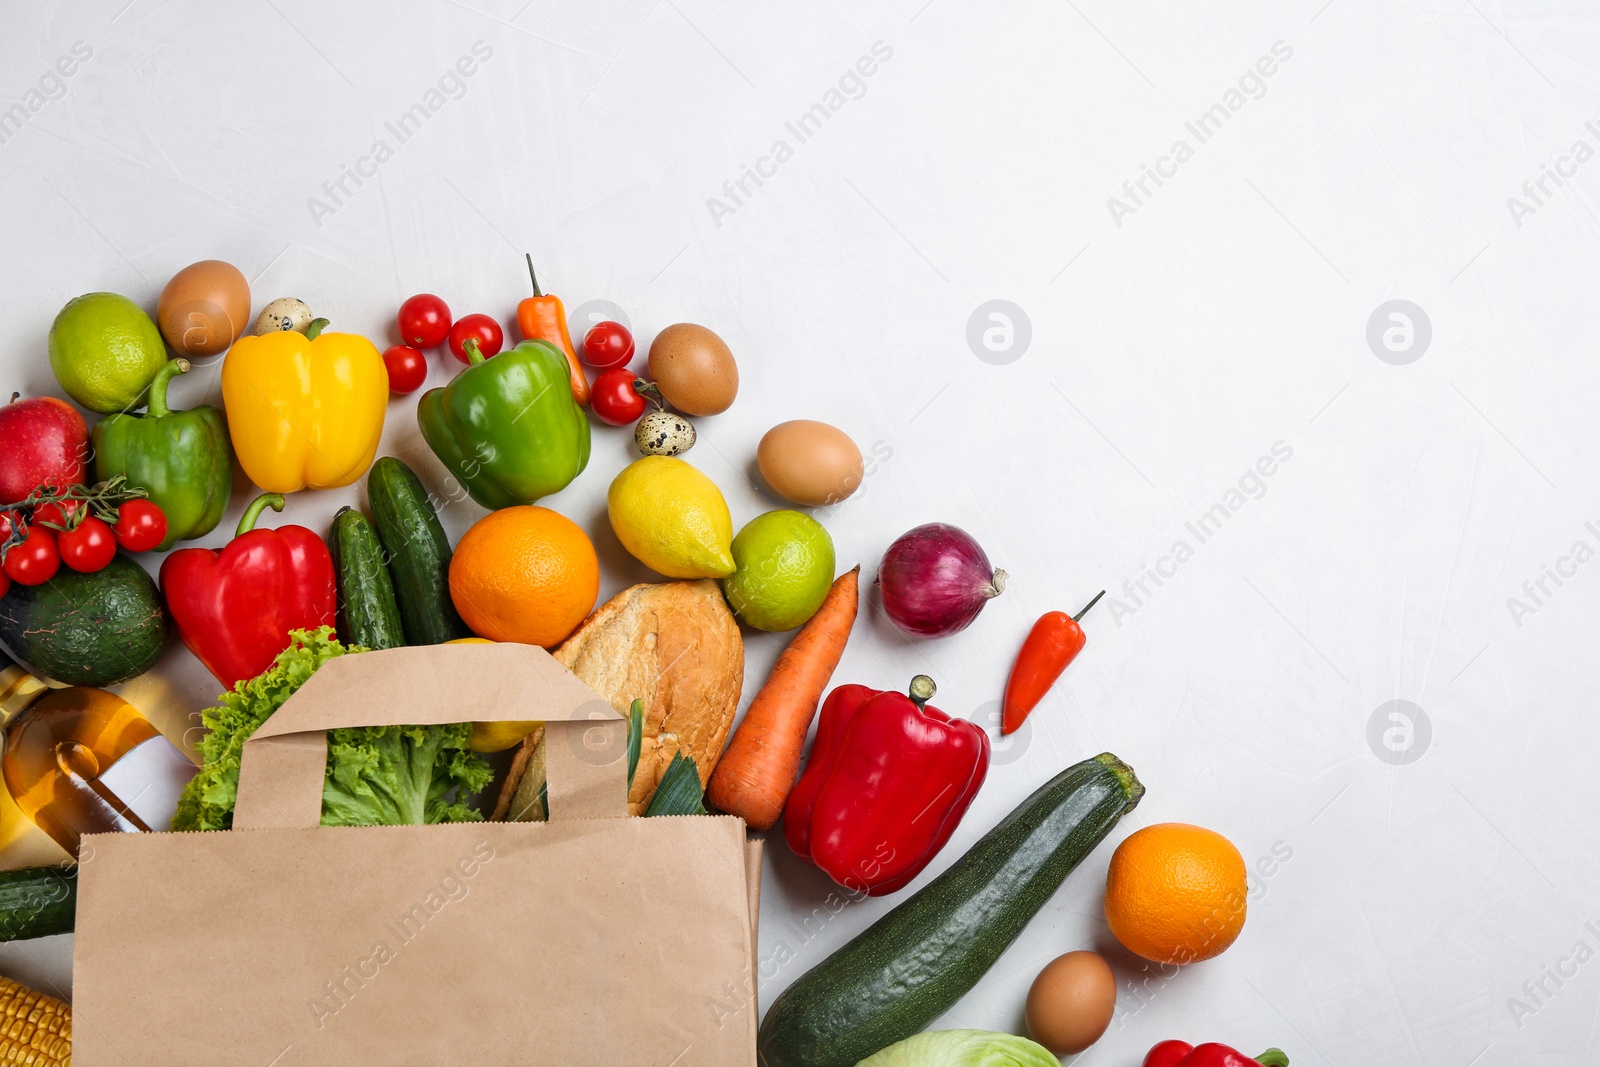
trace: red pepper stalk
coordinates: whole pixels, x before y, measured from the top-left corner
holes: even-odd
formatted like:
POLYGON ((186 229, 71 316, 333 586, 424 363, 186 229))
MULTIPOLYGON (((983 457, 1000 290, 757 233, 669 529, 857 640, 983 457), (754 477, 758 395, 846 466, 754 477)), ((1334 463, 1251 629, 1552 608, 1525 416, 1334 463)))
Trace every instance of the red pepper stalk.
POLYGON ((254 527, 264 507, 282 511, 284 497, 271 493, 259 497, 244 511, 233 540, 219 552, 202 548, 187 548, 170 553, 160 569, 160 585, 182 641, 226 688, 259 675, 289 643, 289 631, 334 624, 336 608, 335 573, 330 553, 321 538, 305 527, 290 524, 271 531, 254 527))
POLYGON ((989 762, 989 738, 981 728, 926 704, 936 691, 931 679, 921 674, 912 680, 910 695, 847 684, 833 689, 821 708, 817 736, 806 768, 787 802, 784 825, 786 837, 796 856, 823 869, 840 885, 875 896, 892 892, 912 881, 944 846, 982 785, 989 762))
POLYGON ((1197 1047, 1178 1040, 1168 1040, 1155 1045, 1144 1059, 1142 1067, 1288 1067, 1289 1059, 1280 1049, 1272 1048, 1252 1059, 1227 1046, 1215 1043, 1206 1043, 1197 1047))

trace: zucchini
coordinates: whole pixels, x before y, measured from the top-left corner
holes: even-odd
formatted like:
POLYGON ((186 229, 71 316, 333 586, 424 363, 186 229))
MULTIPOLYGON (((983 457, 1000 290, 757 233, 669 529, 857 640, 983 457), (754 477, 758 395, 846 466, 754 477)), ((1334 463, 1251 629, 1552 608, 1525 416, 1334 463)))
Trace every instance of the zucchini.
POLYGON ((335 515, 328 537, 328 544, 336 572, 338 601, 337 632, 343 643, 374 650, 405 646, 406 642, 391 576, 384 562, 382 548, 372 524, 360 512, 344 506, 335 515))
POLYGON ((374 463, 368 475, 367 492, 374 523, 388 563, 406 641, 410 645, 436 644, 472 635, 459 616, 449 594, 448 573, 452 551, 447 536, 418 477, 406 464, 394 457, 382 457, 374 463))
POLYGON ((0 872, 0 941, 23 940, 72 931, 74 927, 77 890, 76 867, 42 866, 0 872))
POLYGON ((795 982, 772 1004, 759 1030, 758 1051, 764 1067, 851 1067, 866 1057, 924 1029, 972 988, 1079 863, 1139 801, 1145 789, 1128 766, 1108 752, 1070 767, 1039 789, 945 871, 795 982))

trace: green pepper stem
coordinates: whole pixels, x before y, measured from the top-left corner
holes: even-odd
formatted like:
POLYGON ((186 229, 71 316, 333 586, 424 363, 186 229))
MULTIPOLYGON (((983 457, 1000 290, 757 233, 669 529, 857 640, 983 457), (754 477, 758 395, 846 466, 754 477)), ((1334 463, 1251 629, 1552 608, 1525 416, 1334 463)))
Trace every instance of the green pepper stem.
POLYGON ((531 254, 524 253, 529 272, 534 297, 543 297, 531 259, 531 254))
POLYGON ((482 353, 477 338, 467 338, 462 344, 463 351, 467 354, 469 367, 484 363, 487 357, 482 353))
POLYGON ((330 323, 330 320, 326 318, 315 318, 307 327, 305 331, 305 337, 309 340, 315 340, 330 323))
POLYGON ((1263 1053, 1253 1058, 1262 1067, 1288 1067, 1290 1061, 1286 1054, 1277 1048, 1270 1048, 1263 1053))
POLYGON ((917 706, 920 711, 936 692, 935 682, 928 676, 919 674, 912 679, 909 688, 909 697, 917 706))
POLYGON ((189 361, 180 357, 168 360, 157 372, 149 387, 147 406, 148 417, 161 418, 170 414, 167 398, 168 385, 173 375, 186 373, 191 367, 189 361))
POLYGON ((235 537, 241 536, 253 530, 263 509, 270 506, 274 511, 281 512, 285 504, 284 496, 276 493, 267 493, 258 497, 248 506, 243 514, 236 530, 235 537))
POLYGON ((1105 590, 1101 590, 1078 613, 1072 617, 1074 622, 1080 621, 1087 613, 1105 594, 1105 590))

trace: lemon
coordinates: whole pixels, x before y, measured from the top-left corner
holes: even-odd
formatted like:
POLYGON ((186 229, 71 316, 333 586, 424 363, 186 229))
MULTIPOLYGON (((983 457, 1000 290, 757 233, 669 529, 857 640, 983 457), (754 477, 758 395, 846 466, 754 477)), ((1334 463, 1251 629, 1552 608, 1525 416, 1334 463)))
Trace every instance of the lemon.
MULTIPOLYGON (((519 745, 528 734, 542 724, 537 721, 473 721, 469 746, 472 751, 483 753, 497 752, 519 745)), ((443 643, 448 645, 465 644, 490 644, 496 642, 478 637, 452 639, 443 643)))
POLYGON ((736 570, 722 582, 725 596, 737 616, 755 629, 777 632, 794 629, 809 619, 821 607, 834 579, 835 555, 831 537, 816 520, 796 510, 769 511, 748 523, 731 542, 736 570))
POLYGON ((706 476, 681 458, 648 455, 625 468, 613 481, 608 492, 608 512, 613 529, 623 546, 642 562, 665 576, 682 579, 727 577, 736 569, 731 551, 732 525, 728 507, 718 487, 706 476))
POLYGON ((48 354, 55 377, 69 396, 88 409, 103 414, 121 413, 143 405, 150 382, 168 358, 158 327, 141 308, 130 299, 113 293, 92 293, 70 300, 57 315, 48 334, 48 354))

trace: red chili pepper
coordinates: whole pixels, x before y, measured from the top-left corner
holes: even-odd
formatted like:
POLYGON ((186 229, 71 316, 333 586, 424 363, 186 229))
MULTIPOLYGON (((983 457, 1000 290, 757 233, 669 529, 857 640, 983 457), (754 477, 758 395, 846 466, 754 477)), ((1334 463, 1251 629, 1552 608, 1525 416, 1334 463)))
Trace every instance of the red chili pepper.
POLYGON ((1086 636, 1078 623, 1104 594, 1103 589, 1074 617, 1060 611, 1049 612, 1038 619, 1026 638, 1009 675, 1004 695, 1002 714, 1002 735, 1009 735, 1019 727, 1086 644, 1086 636))
POLYGON ((569 378, 574 398, 581 406, 589 404, 590 388, 571 340, 564 307, 559 297, 541 293, 530 255, 526 256, 534 296, 521 300, 517 308, 517 321, 524 340, 542 340, 554 346, 565 356, 569 366, 569 378))
POLYGON ((893 892, 910 882, 944 846, 982 785, 989 763, 989 738, 980 726, 952 717, 925 703, 934 693, 933 681, 919 674, 912 682, 910 695, 847 684, 835 688, 822 705, 817 736, 806 767, 787 802, 784 827, 787 840, 798 857, 823 869, 840 885, 875 896, 893 892))
POLYGON ((1169 1040, 1155 1045, 1144 1059, 1142 1067, 1288 1067, 1289 1059, 1280 1049, 1272 1048, 1252 1059, 1227 1046, 1210 1042, 1197 1047, 1181 1041, 1169 1040))
POLYGON ((257 498, 244 512, 233 541, 220 551, 191 547, 171 553, 160 568, 160 585, 182 641, 227 688, 262 673, 286 646, 290 630, 334 624, 336 608, 335 573, 330 553, 320 537, 305 527, 290 524, 270 531, 253 528, 264 507, 283 510, 283 496, 269 493, 257 498))

